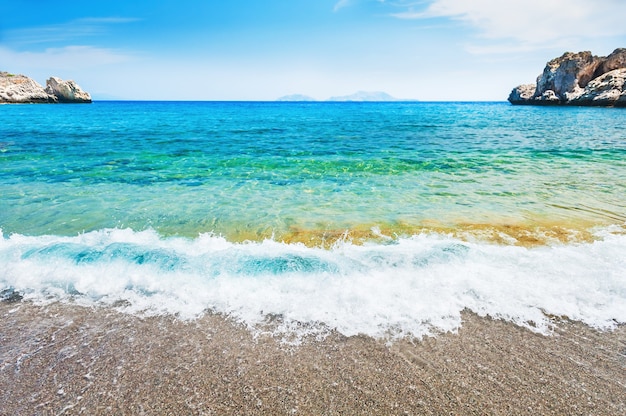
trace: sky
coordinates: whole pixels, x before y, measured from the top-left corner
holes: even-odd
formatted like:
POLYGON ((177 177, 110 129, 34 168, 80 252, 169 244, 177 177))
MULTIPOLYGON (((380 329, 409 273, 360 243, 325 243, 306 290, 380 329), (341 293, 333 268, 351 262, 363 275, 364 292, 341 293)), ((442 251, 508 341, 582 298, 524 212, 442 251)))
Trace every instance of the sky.
POLYGON ((88 0, 0 0, 0 70, 28 75, 43 85, 51 75, 74 80, 96 99, 159 100, 272 100, 288 94, 304 94, 320 100, 361 91, 384 91, 395 97, 428 101, 504 101, 514 86, 535 81, 548 60, 569 52, 588 50, 603 57, 619 47, 626 47, 626 0, 204 0, 88 0))

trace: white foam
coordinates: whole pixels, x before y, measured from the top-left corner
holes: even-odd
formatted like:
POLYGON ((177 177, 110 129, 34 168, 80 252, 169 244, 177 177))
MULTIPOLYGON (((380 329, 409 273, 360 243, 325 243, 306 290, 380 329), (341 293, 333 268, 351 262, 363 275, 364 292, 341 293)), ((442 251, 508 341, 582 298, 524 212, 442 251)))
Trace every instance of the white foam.
POLYGON ((461 324, 461 311, 466 308, 480 314, 508 320, 543 333, 550 332, 550 322, 546 314, 569 317, 600 329, 610 329, 626 320, 626 236, 602 229, 596 242, 528 248, 461 241, 445 235, 419 235, 385 244, 353 245, 346 241, 328 250, 270 241, 235 244, 213 235, 202 235, 196 239, 162 238, 152 231, 138 232, 114 229, 88 233, 73 237, 12 235, 0 237, 0 289, 13 289, 37 303, 60 300, 89 304, 117 305, 128 313, 174 314, 184 319, 194 319, 209 310, 227 314, 259 331, 269 317, 279 317, 280 325, 273 330, 300 334, 317 333, 333 328, 346 335, 364 334, 376 337, 411 335, 420 336, 438 331, 455 331, 461 324))

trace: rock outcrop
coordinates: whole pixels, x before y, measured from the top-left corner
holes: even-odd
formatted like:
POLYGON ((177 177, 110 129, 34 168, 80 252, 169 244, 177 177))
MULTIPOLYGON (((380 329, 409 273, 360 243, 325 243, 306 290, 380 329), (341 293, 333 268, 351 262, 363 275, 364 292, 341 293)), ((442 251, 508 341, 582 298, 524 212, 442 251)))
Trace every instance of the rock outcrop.
POLYGON ((57 98, 58 102, 68 103, 67 102, 87 103, 91 102, 91 98, 90 94, 84 91, 72 80, 64 81, 57 77, 51 77, 46 82, 46 93, 57 98))
POLYGON ((46 93, 43 87, 35 81, 23 75, 15 75, 4 72, 0 72, 0 102, 11 103, 45 103, 50 102, 50 95, 46 93))
POLYGON ((561 56, 548 62, 543 72, 537 79, 537 84, 525 84, 514 88, 508 98, 511 103, 517 105, 567 105, 590 106, 626 106, 626 48, 619 48, 606 57, 597 57, 587 51, 576 53, 568 52, 561 56))
POLYGON ((52 77, 47 80, 45 88, 32 79, 23 75, 16 75, 5 72, 0 72, 0 103, 91 103, 91 98, 90 94, 84 91, 73 81, 64 81, 56 77, 52 77))

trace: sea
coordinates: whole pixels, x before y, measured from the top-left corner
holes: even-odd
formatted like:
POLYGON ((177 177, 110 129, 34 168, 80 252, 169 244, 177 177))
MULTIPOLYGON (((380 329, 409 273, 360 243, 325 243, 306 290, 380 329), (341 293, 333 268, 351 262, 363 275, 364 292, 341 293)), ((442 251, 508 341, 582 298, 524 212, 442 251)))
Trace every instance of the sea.
POLYGON ((504 320, 549 335, 559 318, 577 321, 604 331, 626 323, 626 110, 601 108, 512 106, 503 102, 378 102, 161 102, 97 101, 90 105, 0 105, 0 297, 3 302, 82 305, 144 316, 164 315, 190 322, 206 314, 221 314, 257 332, 294 337, 320 336, 335 331, 348 336, 360 334, 385 339, 431 335, 460 329, 463 311, 504 320))

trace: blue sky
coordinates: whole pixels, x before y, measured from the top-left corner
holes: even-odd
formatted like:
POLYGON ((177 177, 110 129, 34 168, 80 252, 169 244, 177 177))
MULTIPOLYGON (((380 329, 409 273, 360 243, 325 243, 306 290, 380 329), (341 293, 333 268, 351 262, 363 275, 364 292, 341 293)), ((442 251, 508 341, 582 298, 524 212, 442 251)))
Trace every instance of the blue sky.
POLYGON ((96 1, 0 0, 3 12, 0 16, 0 70, 30 75, 42 84, 51 75, 74 80, 97 99, 232 100, 273 100, 283 95, 301 93, 322 100, 334 95, 347 95, 359 90, 384 91, 396 97, 426 100, 505 100, 512 87, 534 80, 548 60, 567 51, 590 50, 598 55, 606 55, 618 47, 626 47, 626 0, 236 0, 222 1, 176 0, 96 1))

